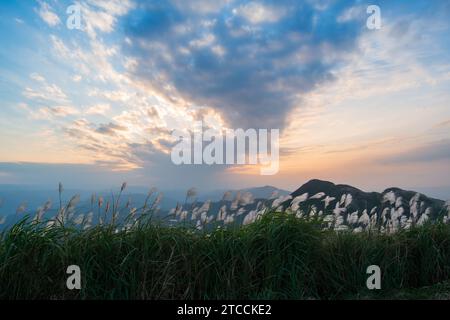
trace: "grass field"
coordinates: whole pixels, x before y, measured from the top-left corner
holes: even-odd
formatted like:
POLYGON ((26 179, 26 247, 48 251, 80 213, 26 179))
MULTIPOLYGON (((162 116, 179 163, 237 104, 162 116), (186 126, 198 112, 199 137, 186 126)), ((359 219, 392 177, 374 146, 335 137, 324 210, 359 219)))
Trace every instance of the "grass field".
POLYGON ((2 234, 0 238, 0 299, 363 299, 450 298, 450 286, 448 282, 450 274, 450 226, 436 223, 393 234, 336 232, 322 230, 317 221, 306 221, 281 213, 265 214, 253 224, 210 231, 201 231, 188 227, 170 227, 148 223, 140 225, 128 231, 117 231, 111 225, 84 230, 59 226, 48 227, 23 221, 2 234), (69 265, 80 265, 82 277, 82 290, 69 291, 66 286, 66 270, 69 265), (382 271, 382 290, 369 291, 366 287, 368 265, 379 265, 382 271))

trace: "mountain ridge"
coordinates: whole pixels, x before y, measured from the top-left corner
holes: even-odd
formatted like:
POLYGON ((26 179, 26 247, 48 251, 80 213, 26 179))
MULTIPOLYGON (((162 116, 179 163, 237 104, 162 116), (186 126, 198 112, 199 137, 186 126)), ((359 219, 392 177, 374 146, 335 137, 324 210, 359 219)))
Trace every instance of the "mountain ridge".
POLYGON ((335 210, 339 209, 343 209, 343 204, 346 204, 345 211, 350 212, 356 211, 360 212, 365 210, 369 211, 373 210, 382 211, 387 208, 401 209, 408 217, 411 213, 411 211, 418 210, 422 212, 428 209, 435 215, 446 206, 446 201, 426 196, 419 192, 406 190, 396 187, 390 187, 381 192, 366 192, 352 186, 344 184, 335 184, 329 181, 316 179, 312 179, 290 194, 292 198, 283 203, 284 208, 289 206, 298 199, 303 197, 308 199, 300 200, 303 206, 314 206, 319 210, 325 210, 334 207, 335 210), (419 208, 410 208, 414 203, 418 203, 419 208), (322 192, 325 196, 318 197, 322 192))

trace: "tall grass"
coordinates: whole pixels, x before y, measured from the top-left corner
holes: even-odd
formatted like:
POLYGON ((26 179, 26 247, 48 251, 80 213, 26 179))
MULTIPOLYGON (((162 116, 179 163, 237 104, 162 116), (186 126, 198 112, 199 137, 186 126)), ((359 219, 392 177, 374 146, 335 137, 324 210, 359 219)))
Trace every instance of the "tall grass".
POLYGON ((0 299, 332 299, 373 296, 366 286, 366 268, 370 265, 379 265, 382 271, 382 289, 379 295, 398 289, 411 289, 435 284, 447 280, 450 275, 450 226, 439 224, 430 224, 394 234, 333 232, 323 230, 317 221, 305 221, 283 213, 271 213, 247 226, 209 231, 200 231, 187 227, 171 227, 154 224, 146 224, 128 231, 116 231, 112 228, 99 226, 84 230, 57 225, 50 227, 40 224, 23 221, 0 234, 0 299), (66 288, 67 267, 74 264, 80 266, 82 274, 82 291, 71 291, 66 288))

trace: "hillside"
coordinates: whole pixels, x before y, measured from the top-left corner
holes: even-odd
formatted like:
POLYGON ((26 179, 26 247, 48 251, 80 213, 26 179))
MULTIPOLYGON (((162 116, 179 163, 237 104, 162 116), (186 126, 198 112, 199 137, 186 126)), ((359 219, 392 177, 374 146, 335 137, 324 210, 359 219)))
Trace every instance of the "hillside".
MULTIPOLYGON (((292 198, 308 195, 308 199, 302 203, 305 206, 314 206, 319 210, 325 211, 328 209, 345 208, 348 213, 357 212, 370 211, 382 212, 387 208, 393 208, 397 209, 402 208, 402 213, 409 217, 411 213, 413 203, 418 205, 417 211, 425 211, 428 207, 431 211, 431 214, 435 215, 441 211, 445 204, 444 200, 435 199, 414 191, 408 191, 393 187, 387 189, 380 193, 376 192, 365 192, 352 186, 334 183, 315 179, 308 182, 303 185, 291 194, 292 198)), ((293 200, 289 200, 286 204, 291 204, 293 200)))

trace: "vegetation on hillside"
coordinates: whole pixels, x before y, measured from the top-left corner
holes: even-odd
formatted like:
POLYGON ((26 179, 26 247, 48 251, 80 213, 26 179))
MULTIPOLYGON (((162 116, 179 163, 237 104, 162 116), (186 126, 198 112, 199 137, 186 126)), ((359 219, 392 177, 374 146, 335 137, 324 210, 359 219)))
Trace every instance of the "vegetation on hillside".
POLYGON ((116 229, 113 224, 97 226, 86 229, 64 225, 25 220, 2 233, 0 239, 0 299, 317 299, 411 297, 422 287, 436 285, 445 291, 448 285, 438 283, 448 281, 450 274, 450 226, 442 223, 429 223, 391 234, 376 232, 353 233, 348 231, 323 230, 320 219, 306 221, 285 213, 267 213, 251 224, 237 227, 205 229, 201 230, 185 225, 169 226, 159 223, 143 222, 130 229, 116 229), (366 287, 366 268, 371 265, 379 265, 382 271, 382 291, 369 291, 366 287), (66 270, 69 265, 80 265, 82 276, 82 290, 69 291, 66 286, 66 270))

